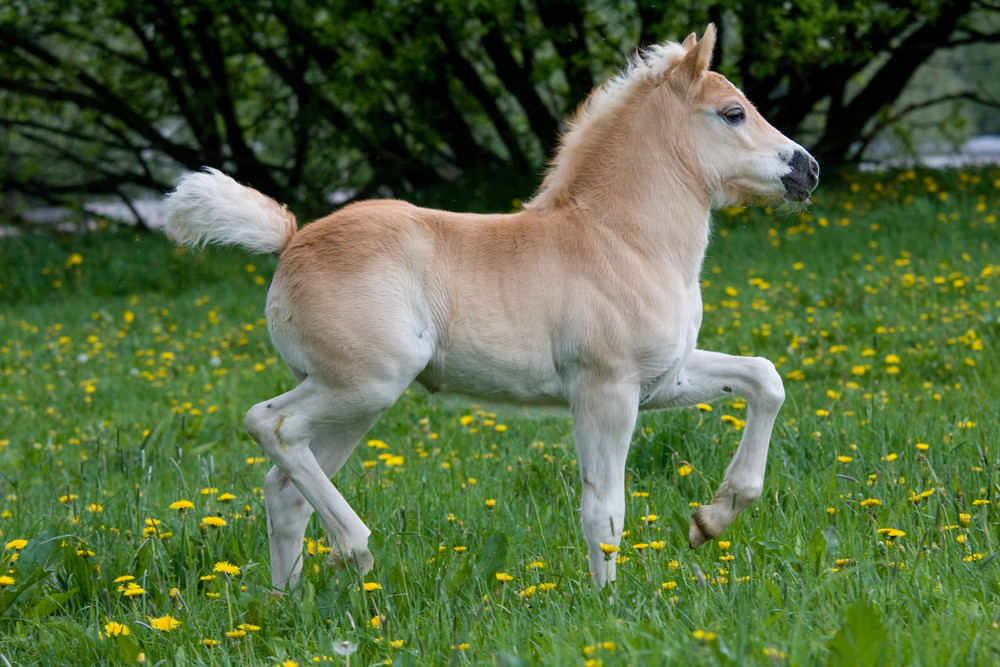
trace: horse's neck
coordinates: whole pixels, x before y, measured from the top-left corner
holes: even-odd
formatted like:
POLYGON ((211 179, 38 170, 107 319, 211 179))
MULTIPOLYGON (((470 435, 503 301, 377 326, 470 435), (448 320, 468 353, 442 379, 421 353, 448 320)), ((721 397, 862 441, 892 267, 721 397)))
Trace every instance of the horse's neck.
POLYGON ((651 157, 648 153, 631 158, 636 152, 624 151, 621 165, 612 160, 604 161, 605 176, 594 180, 594 186, 582 195, 581 207, 593 214, 593 223, 605 226, 617 237, 634 246, 669 271, 677 271, 686 280, 697 280, 708 243, 710 218, 711 198, 694 166, 678 164, 676 156, 662 155, 651 157))

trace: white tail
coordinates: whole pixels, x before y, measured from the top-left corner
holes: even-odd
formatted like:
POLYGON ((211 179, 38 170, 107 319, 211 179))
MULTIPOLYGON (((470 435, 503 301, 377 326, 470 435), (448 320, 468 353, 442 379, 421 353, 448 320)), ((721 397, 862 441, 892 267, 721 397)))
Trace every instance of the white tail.
POLYGON ((216 169, 206 168, 201 172, 191 173, 183 177, 175 189, 166 198, 167 225, 165 230, 168 237, 182 245, 198 247, 211 243, 223 245, 236 245, 254 253, 280 253, 297 230, 296 217, 283 206, 256 190, 244 186, 216 169))

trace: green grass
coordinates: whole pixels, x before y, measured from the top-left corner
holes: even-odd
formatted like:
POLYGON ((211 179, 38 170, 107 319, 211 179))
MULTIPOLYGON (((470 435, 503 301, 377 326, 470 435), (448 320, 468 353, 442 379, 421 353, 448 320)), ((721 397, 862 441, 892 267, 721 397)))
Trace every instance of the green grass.
MULTIPOLYGON (((410 393, 382 418, 335 481, 371 528, 376 565, 366 591, 347 573, 323 567, 323 555, 307 555, 303 586, 294 596, 271 597, 262 489, 267 464, 241 427, 245 408, 290 387, 292 380, 269 344, 261 314, 272 261, 231 252, 187 253, 151 237, 6 238, 0 244, 0 607, 0 656, 10 665, 134 663, 142 652, 148 664, 343 664, 340 641, 357 645, 349 664, 839 664, 996 664, 1000 657, 997 415, 1000 411, 1000 229, 1000 171, 986 172, 870 175, 822 187, 808 213, 771 215, 763 211, 719 211, 704 274, 706 312, 701 347, 770 357, 785 378, 787 398, 773 436, 764 496, 719 540, 692 552, 685 546, 689 504, 709 500, 739 439, 743 401, 643 416, 629 457, 627 527, 616 586, 597 592, 589 580, 577 512, 579 485, 568 417, 479 407, 410 393), (238 575, 212 572, 223 561, 239 567, 238 575), (130 634, 108 637, 108 623, 122 624, 130 634), (168 615, 181 623, 167 632, 155 627, 168 615), (188 511, 170 509, 180 499, 194 504, 188 511), (131 596, 124 575, 145 592, 131 596)), ((314 553, 327 547, 316 523, 307 533, 314 553)))

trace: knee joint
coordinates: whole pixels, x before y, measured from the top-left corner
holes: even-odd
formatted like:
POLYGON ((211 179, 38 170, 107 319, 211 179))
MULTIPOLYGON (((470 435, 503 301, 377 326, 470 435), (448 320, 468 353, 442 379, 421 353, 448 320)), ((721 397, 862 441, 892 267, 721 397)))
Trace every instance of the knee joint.
POLYGON ((764 358, 760 358, 760 366, 757 379, 759 387, 760 399, 765 406, 770 407, 775 410, 779 409, 785 400, 785 393, 782 380, 780 375, 777 371, 772 362, 764 358))

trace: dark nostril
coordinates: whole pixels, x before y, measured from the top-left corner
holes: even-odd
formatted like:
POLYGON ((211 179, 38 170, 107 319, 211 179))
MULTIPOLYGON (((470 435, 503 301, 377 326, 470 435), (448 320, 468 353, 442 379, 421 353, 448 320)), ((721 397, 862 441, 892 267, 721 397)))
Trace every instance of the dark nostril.
POLYGON ((818 179, 820 172, 819 164, 815 159, 810 156, 809 161, 809 171, 810 175, 818 179))

